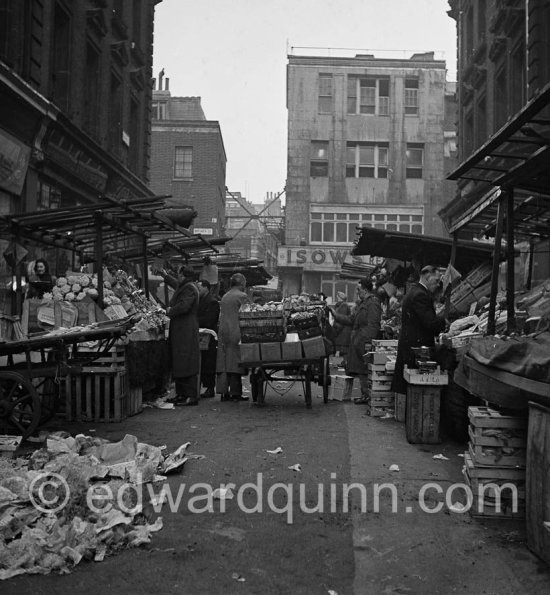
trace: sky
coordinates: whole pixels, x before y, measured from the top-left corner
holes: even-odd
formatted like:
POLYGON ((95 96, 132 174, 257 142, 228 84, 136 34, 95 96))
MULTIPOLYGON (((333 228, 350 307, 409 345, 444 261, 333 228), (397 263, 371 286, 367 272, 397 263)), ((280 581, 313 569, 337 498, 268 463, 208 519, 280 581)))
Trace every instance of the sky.
POLYGON ((447 0, 163 0, 156 6, 153 65, 154 78, 164 68, 172 96, 199 96, 207 120, 219 120, 227 156, 226 186, 233 192, 240 192, 254 203, 263 202, 268 192, 280 193, 285 187, 287 155, 286 67, 288 54, 350 56, 368 51, 378 57, 409 58, 414 52, 435 51, 435 57, 447 61, 447 80, 456 81, 456 23, 446 13, 449 8, 447 0))

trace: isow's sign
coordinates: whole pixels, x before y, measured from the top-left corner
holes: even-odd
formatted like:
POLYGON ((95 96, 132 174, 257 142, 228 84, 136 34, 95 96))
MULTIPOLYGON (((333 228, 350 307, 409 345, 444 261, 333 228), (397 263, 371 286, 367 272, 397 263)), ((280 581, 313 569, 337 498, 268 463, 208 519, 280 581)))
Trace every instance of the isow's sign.
POLYGON ((278 267, 284 267, 299 268, 303 270, 316 271, 335 271, 340 269, 344 262, 355 264, 380 264, 384 259, 376 257, 364 256, 355 256, 351 255, 351 247, 347 246, 296 246, 294 247, 284 246, 278 248, 278 267))

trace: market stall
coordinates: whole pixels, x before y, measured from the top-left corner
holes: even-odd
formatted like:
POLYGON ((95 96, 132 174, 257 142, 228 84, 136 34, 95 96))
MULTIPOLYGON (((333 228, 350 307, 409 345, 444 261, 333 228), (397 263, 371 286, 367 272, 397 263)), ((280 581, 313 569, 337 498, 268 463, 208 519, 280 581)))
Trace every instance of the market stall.
MULTIPOLYGON (((462 194, 440 213, 455 239, 466 234, 495 237, 487 326, 483 337, 475 338, 462 356, 457 381, 468 391, 497 409, 504 407, 513 412, 512 422, 529 414, 528 430, 512 453, 503 442, 494 445, 500 467, 514 464, 524 470, 522 479, 525 487, 525 511, 529 547, 545 561, 550 562, 550 508, 550 483, 547 472, 550 461, 550 443, 547 438, 550 427, 550 380, 548 376, 550 344, 550 296, 548 292, 548 280, 540 279, 535 283, 534 263, 538 258, 539 270, 548 270, 548 250, 550 234, 550 83, 515 116, 448 177, 458 181, 462 194), (500 256, 504 236, 509 247, 524 241, 529 248, 524 288, 518 287, 517 262, 512 251, 508 251, 505 292, 499 288, 500 256)), ((469 449, 477 447, 475 435, 469 449)))
MULTIPOLYGON (((99 365, 84 366, 80 371, 73 370, 66 381, 67 402, 65 414, 70 416, 72 410, 77 419, 98 419, 97 412, 74 410, 73 406, 79 390, 93 391, 99 400, 111 387, 111 379, 115 373, 118 388, 128 401, 140 405, 130 408, 136 412, 140 409, 143 388, 160 391, 168 380, 166 330, 167 321, 164 311, 149 292, 148 279, 149 259, 175 252, 188 258, 195 253, 212 254, 217 251, 207 240, 174 223, 163 215, 164 199, 156 197, 120 201, 105 197, 97 204, 87 206, 0 217, 0 229, 12 237, 9 253, 14 282, 13 310, 2 312, 3 321, 1 341, 6 345, 13 344, 14 339, 31 343, 34 337, 60 329, 69 329, 111 321, 115 323, 133 316, 135 322, 128 331, 123 345, 118 345, 113 356, 99 365), (72 256, 72 267, 52 282, 50 291, 45 291, 40 298, 23 300, 21 279, 23 275, 22 259, 16 256, 26 254, 35 245, 68 251, 72 256), (85 272, 92 263, 95 273, 85 272)), ((121 418, 113 410, 113 415, 101 415, 103 421, 117 421, 121 418)), ((89 344, 88 357, 96 350, 96 345, 89 344)), ((47 391, 41 391, 40 396, 45 400, 47 391)), ((87 348, 82 344, 80 352, 87 348)))
MULTIPOLYGON (((303 295, 289 297, 278 303, 269 303, 264 305, 252 304, 244 304, 239 312, 241 337, 241 365, 249 369, 253 401, 260 406, 264 404, 267 387, 272 386, 276 391, 279 384, 289 382, 301 382, 303 387, 306 407, 311 408, 312 404, 311 383, 315 381, 322 387, 324 403, 328 402, 328 390, 330 378, 327 342, 324 335, 327 323, 325 309, 325 304, 310 296, 303 295)), ((286 390, 276 392, 283 395, 286 390)))

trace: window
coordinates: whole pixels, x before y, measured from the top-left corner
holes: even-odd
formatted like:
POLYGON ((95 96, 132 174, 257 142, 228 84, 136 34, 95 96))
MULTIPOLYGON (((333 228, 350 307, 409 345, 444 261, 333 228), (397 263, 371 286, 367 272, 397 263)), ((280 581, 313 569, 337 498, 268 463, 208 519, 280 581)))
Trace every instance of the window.
POLYGON ((328 177, 328 141, 311 141, 310 177, 328 177))
POLYGON ((193 149, 191 147, 175 146, 174 177, 182 179, 192 179, 192 155, 193 149))
POLYGON ((464 126, 464 132, 462 140, 463 144, 463 157, 469 156, 473 152, 474 142, 474 125, 473 110, 469 110, 465 115, 464 126))
POLYGON ((348 76, 348 113, 352 114, 389 115, 389 77, 379 78, 373 77, 348 76))
POLYGON ((154 101, 152 104, 152 116, 153 120, 166 120, 166 102, 154 101))
POLYGON ((477 26, 478 30, 477 32, 478 44, 484 41, 486 33, 486 0, 477 0, 477 10, 478 14, 477 21, 477 26))
POLYGON ((328 297, 332 297, 332 303, 336 303, 336 292, 343 292, 347 296, 346 301, 350 302, 354 302, 357 296, 356 297, 357 281, 344 281, 339 279, 335 279, 335 274, 321 274, 321 291, 328 297))
POLYGON ((508 116, 507 105, 507 80, 505 68, 503 66, 497 73, 495 77, 494 92, 494 116, 495 122, 494 131, 498 130, 506 121, 508 116))
POLYGON ((399 231, 412 231, 416 233, 423 233, 423 223, 424 217, 422 207, 410 207, 406 208, 400 207, 391 208, 387 207, 373 207, 365 206, 362 211, 369 209, 367 213, 331 212, 310 212, 310 243, 343 244, 351 244, 357 239, 357 228, 363 226, 399 231))
POLYGON ((93 136, 97 136, 98 132, 99 118, 99 98, 98 94, 99 88, 100 62, 98 51, 88 42, 86 49, 86 74, 84 84, 85 88, 84 99, 84 112, 83 127, 93 136))
POLYGON ((408 143, 406 151, 406 178, 423 178, 423 171, 424 149, 422 144, 412 143, 408 143))
POLYGON ((319 86, 318 109, 319 113, 331 113, 333 110, 333 90, 332 75, 328 74, 319 74, 319 86))
POLYGON ((388 166, 388 149, 387 144, 373 143, 347 143, 346 177, 350 177, 387 178, 388 166))
POLYGON ((13 9, 12 4, 14 3, 7 0, 0 0, 0 58, 10 66, 13 66, 13 43, 11 38, 12 26, 12 11, 13 9))
POLYGON ((405 81, 404 104, 405 112, 406 115, 418 115, 418 91, 419 83, 418 78, 406 78, 405 81))
POLYGON ((117 157, 121 156, 122 122, 122 87, 121 80, 115 74, 111 73, 111 78, 110 115, 110 126, 109 130, 110 148, 117 157))
POLYGON ((54 18, 53 46, 51 75, 52 79, 52 100, 61 110, 68 111, 69 104, 70 76, 69 66, 70 64, 70 53, 71 45, 70 41, 71 22, 67 13, 61 8, 59 4, 56 4, 54 18))
POLYGON ((485 94, 477 102, 476 116, 475 133, 475 144, 477 148, 484 144, 487 140, 486 101, 485 94))
POLYGON ((510 105, 512 113, 513 114, 517 113, 523 106, 526 101, 526 79, 525 56, 525 44, 522 42, 513 53, 511 60, 511 66, 510 79, 514 81, 511 87, 510 105))
POLYGON ((133 0, 132 23, 133 37, 133 41, 137 44, 139 44, 141 39, 141 29, 142 25, 141 21, 142 13, 142 4, 141 0, 133 0))

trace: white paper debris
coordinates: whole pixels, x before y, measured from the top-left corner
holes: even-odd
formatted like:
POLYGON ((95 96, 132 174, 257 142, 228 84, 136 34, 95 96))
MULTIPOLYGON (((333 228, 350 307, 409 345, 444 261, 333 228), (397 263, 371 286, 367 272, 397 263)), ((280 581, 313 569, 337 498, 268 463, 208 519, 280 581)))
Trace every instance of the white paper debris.
POLYGON ((395 472, 399 472, 400 470, 399 466, 397 464, 393 464, 389 467, 389 471, 395 472))
POLYGON ((464 458, 465 455, 462 453, 460 453, 456 456, 463 458, 464 458))
POLYGON ((433 456, 433 459, 438 460, 444 460, 448 461, 449 459, 442 454, 438 454, 433 456))
POLYGON ((247 580, 238 573, 233 573, 232 575, 232 579, 237 581, 240 582, 244 582, 247 580))
POLYGON ((449 508, 450 511, 456 513, 464 513, 467 509, 467 507, 461 503, 457 502, 450 505, 449 508))
POLYGON ((278 454, 283 452, 283 449, 280 447, 275 448, 277 449, 271 450, 266 450, 267 453, 272 454, 278 454))
POLYGON ((214 490, 212 495, 214 499, 222 500, 233 499, 234 495, 231 489, 232 488, 226 488, 220 487, 222 488, 217 488, 214 490))
POLYGON ((298 462, 297 464, 288 467, 288 469, 298 472, 301 472, 301 466, 298 462))
POLYGON ((381 420, 388 419, 392 419, 395 417, 392 414, 388 413, 387 412, 384 416, 380 417, 381 420))

